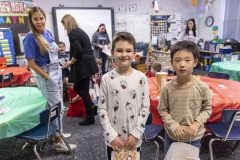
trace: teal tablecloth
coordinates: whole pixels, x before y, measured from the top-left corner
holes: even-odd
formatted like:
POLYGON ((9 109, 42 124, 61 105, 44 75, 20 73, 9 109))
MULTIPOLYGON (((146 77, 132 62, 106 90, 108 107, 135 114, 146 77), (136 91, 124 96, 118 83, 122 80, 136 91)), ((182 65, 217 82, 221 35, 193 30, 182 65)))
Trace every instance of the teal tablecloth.
POLYGON ((38 125, 39 123, 39 113, 44 110, 47 106, 47 101, 43 96, 41 92, 38 88, 32 87, 11 87, 7 88, 1 88, 0 91, 0 95, 6 97, 1 100, 0 101, 0 106, 3 107, 8 107, 12 110, 4 114, 0 115, 0 139, 16 136, 17 135, 38 125))
POLYGON ((212 63, 210 70, 210 72, 221 72, 228 73, 230 76, 230 80, 232 80, 239 81, 240 83, 240 61, 234 62, 230 62, 230 61, 228 62, 218 62, 212 63))

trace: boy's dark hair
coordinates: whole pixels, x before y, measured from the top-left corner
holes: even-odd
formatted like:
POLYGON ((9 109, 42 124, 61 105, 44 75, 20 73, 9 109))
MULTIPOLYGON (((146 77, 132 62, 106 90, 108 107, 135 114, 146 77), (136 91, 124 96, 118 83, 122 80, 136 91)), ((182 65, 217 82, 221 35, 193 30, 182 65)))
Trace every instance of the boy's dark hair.
POLYGON ((61 41, 57 43, 57 45, 62 44, 65 46, 66 46, 64 42, 62 41, 61 41))
POLYGON ((118 41, 126 41, 131 44, 133 45, 134 51, 135 53, 136 49, 136 42, 134 37, 131 33, 127 32, 118 32, 118 33, 114 35, 112 43, 112 50, 114 50, 115 46, 118 41))
POLYGON ((161 64, 160 63, 156 63, 156 62, 152 64, 152 68, 158 72, 160 72, 162 68, 161 64))
POLYGON ((180 51, 184 51, 184 50, 188 52, 191 52, 193 55, 194 59, 198 59, 199 55, 199 51, 198 47, 194 42, 190 41, 180 41, 178 42, 172 47, 170 55, 171 56, 171 60, 173 60, 173 57, 176 52, 180 51))

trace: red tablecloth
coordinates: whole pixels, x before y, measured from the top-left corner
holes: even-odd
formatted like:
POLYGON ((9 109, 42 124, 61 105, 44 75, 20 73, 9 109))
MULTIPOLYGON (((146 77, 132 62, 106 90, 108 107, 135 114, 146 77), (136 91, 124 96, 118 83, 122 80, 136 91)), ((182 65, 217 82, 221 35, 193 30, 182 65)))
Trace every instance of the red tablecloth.
MULTIPOLYGON (((22 85, 25 82, 30 78, 31 74, 31 73, 27 67, 9 67, 1 69, 0 70, 0 75, 7 73, 11 73, 11 72, 13 73, 12 84, 22 85)), ((6 82, 8 81, 4 82, 4 87, 9 86, 10 84, 10 82, 6 82)), ((0 82, 0 89, 2 85, 2 82, 0 82)))
MULTIPOLYGON (((200 79, 208 84, 211 91, 212 97, 212 112, 211 116, 208 120, 207 122, 220 122, 221 120, 221 113, 223 109, 240 109, 240 82, 229 80, 218 79, 201 76, 200 79)), ((150 90, 150 111, 152 114, 152 123, 158 125, 163 125, 163 122, 161 117, 157 109, 157 108, 159 101, 159 91, 157 90, 156 83, 156 77, 152 77, 148 79, 150 90)))

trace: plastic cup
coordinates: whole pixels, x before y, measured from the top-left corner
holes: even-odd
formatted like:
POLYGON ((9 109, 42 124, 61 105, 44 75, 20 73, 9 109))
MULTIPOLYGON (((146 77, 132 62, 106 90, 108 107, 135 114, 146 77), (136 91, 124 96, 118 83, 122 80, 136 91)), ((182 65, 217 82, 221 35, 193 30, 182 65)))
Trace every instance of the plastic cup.
POLYGON ((157 72, 156 74, 157 88, 159 90, 159 92, 163 84, 164 85, 167 81, 167 77, 168 73, 166 72, 157 72))

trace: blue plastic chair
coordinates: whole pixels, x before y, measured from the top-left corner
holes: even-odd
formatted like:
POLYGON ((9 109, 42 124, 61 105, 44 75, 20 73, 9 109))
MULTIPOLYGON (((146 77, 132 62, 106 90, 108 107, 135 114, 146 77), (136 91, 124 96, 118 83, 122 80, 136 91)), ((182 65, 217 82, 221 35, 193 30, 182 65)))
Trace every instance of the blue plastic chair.
MULTIPOLYGON (((156 145, 157 146, 156 151, 155 160, 158 160, 160 150, 159 152, 159 145, 157 141, 155 140, 159 139, 163 141, 164 143, 164 138, 158 134, 160 134, 160 132, 165 128, 162 126, 151 124, 147 123, 149 124, 145 125, 144 138, 145 141, 148 142, 154 142, 156 145)), ((148 122, 150 118, 151 120, 151 114, 148 118, 148 122)))
POLYGON ((212 78, 225 79, 229 80, 230 75, 228 73, 218 72, 210 72, 209 71, 208 76, 212 78))
MULTIPOLYGON (((209 146, 210 160, 214 160, 213 153, 212 145, 214 141, 218 140, 222 141, 233 140, 240 140, 240 110, 232 110, 228 109, 222 111, 221 121, 223 122, 219 123, 215 123, 207 124, 206 125, 211 131, 214 136, 215 137, 211 139, 209 143, 209 146)), ((236 147, 239 144, 237 143, 234 148, 232 152, 233 152, 236 147)))
POLYGON ((58 132, 64 142, 68 148, 73 158, 74 158, 74 156, 70 147, 68 143, 62 135, 59 129, 57 128, 61 128, 60 117, 60 112, 61 104, 60 102, 55 105, 45 110, 40 113, 40 124, 35 127, 34 128, 22 133, 23 134, 18 135, 17 138, 24 139, 28 140, 27 141, 23 146, 20 153, 19 158, 20 159, 22 155, 25 148, 30 145, 33 145, 33 149, 36 156, 39 160, 41 160, 41 158, 37 151, 37 147, 40 147, 40 143, 41 144, 43 144, 41 148, 40 148, 40 152, 43 152, 43 149, 46 143, 50 141, 50 137, 54 132, 58 132), (58 119, 58 126, 54 124, 50 123, 52 122, 58 119))

